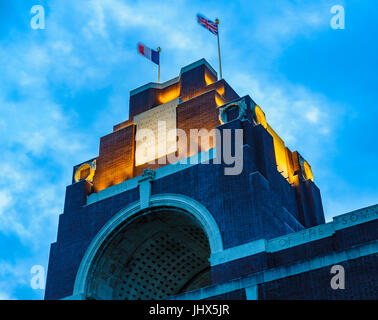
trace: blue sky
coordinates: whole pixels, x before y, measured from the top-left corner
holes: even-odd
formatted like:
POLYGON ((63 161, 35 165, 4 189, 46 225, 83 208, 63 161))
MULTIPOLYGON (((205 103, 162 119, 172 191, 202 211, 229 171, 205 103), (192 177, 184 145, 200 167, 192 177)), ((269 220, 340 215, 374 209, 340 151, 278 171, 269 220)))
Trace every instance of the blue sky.
POLYGON ((264 110, 268 121, 291 149, 299 151, 310 163, 322 195, 325 213, 328 220, 334 216, 378 202, 378 152, 377 147, 378 107, 378 33, 378 2, 365 0, 275 1, 184 1, 68 0, 0 0, 0 153, 1 159, 0 182, 0 299, 42 299, 44 291, 30 289, 30 267, 41 264, 47 270, 49 246, 56 238, 58 218, 63 208, 65 186, 71 183, 72 166, 97 156, 100 137, 110 132, 113 125, 127 119, 129 91, 157 78, 156 66, 136 53, 136 43, 140 41, 154 48, 162 46, 161 67, 162 82, 176 77, 181 67, 204 57, 217 69, 216 37, 196 24, 195 17, 198 11, 211 18, 220 18, 223 77, 241 95, 249 94, 264 110), (38 4, 43 5, 46 11, 46 30, 34 30, 30 27, 31 7, 38 4), (345 30, 335 30, 330 27, 331 7, 338 4, 345 7, 345 30))

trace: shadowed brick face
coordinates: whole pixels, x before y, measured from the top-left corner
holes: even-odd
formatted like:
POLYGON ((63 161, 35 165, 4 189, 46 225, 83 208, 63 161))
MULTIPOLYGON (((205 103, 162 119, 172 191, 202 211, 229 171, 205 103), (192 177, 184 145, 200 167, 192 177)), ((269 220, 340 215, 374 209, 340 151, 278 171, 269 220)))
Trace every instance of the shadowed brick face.
POLYGON ((333 276, 330 272, 330 267, 321 268, 313 271, 274 281, 264 283, 259 286, 259 299, 263 300, 290 299, 308 300, 310 299, 331 300, 346 299, 350 300, 369 299, 377 299, 377 277, 376 273, 377 259, 377 255, 370 255, 363 257, 347 261, 340 264, 345 268, 345 273, 346 277, 344 290, 340 289, 336 290, 332 289, 330 285, 330 280, 333 276))

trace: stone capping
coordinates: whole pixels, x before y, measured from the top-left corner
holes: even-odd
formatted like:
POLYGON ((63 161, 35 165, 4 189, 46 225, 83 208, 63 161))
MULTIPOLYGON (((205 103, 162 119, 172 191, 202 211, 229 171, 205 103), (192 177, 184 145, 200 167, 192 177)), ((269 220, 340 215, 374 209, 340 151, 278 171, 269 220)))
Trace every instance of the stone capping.
MULTIPOLYGON (((130 204, 110 218, 107 223, 103 226, 90 243, 82 259, 76 275, 73 293, 72 295, 85 297, 87 279, 96 256, 102 248, 104 243, 111 237, 121 224, 127 224, 132 222, 144 212, 140 210, 140 200, 130 204)), ((187 214, 195 219, 202 227, 208 239, 211 253, 211 255, 223 250, 223 242, 220 230, 213 216, 202 204, 191 198, 183 195, 166 193, 168 194, 162 194, 152 195, 149 200, 149 208, 153 209, 155 207, 167 206, 184 210, 187 214)))
POLYGON ((243 244, 239 246, 226 249, 220 252, 213 254, 210 258, 210 265, 213 266, 242 258, 246 256, 245 254, 247 251, 247 255, 250 256, 266 251, 266 239, 260 239, 258 240, 243 244))
POLYGON ((172 79, 162 83, 150 82, 137 88, 130 91, 130 96, 132 96, 151 88, 159 89, 163 89, 173 84, 178 83, 180 79, 179 77, 176 77, 172 79))
POLYGON ((378 215, 378 204, 360 209, 341 215, 333 217, 333 222, 335 230, 343 229, 344 228, 355 225, 363 223, 368 221, 377 219, 378 215))
POLYGON ((201 65, 205 65, 213 74, 213 75, 217 77, 217 73, 213 67, 205 60, 207 59, 202 58, 201 59, 194 62, 186 66, 181 68, 180 73, 180 75, 190 70, 194 69, 199 66, 201 65))
POLYGON ((324 224, 306 229, 293 233, 292 233, 272 239, 268 240, 267 245, 267 252, 274 252, 300 245, 323 238, 331 236, 335 231, 333 227, 333 222, 324 224))
POLYGON ((262 271, 245 277, 231 280, 224 283, 212 285, 206 287, 169 297, 168 300, 198 300, 205 299, 237 290, 245 289, 256 286, 260 284, 285 278, 329 266, 342 263, 348 260, 351 260, 377 253, 378 241, 377 240, 347 249, 343 251, 310 259, 310 260, 298 262, 296 263, 262 271))
MULTIPOLYGON (((208 151, 199 153, 173 164, 168 164, 164 166, 154 170, 155 174, 154 179, 155 180, 165 177, 198 164, 203 163, 216 158, 216 148, 214 147, 208 151)), ((93 193, 87 196, 86 203, 87 206, 97 202, 111 197, 121 193, 138 187, 139 180, 144 178, 142 178, 143 172, 142 175, 126 180, 123 182, 112 186, 102 190, 97 193, 93 193)))
POLYGON ((341 215, 334 217, 332 222, 331 222, 289 234, 268 240, 262 239, 251 242, 227 249, 214 255, 212 255, 210 261, 212 266, 225 263, 257 254, 263 252, 275 252, 307 243, 331 236, 338 230, 350 227, 359 224, 377 219, 378 211, 378 205, 375 205, 357 210, 341 215))
POLYGON ((159 89, 163 89, 171 85, 179 82, 181 74, 188 71, 193 69, 201 65, 204 65, 215 75, 213 76, 217 77, 217 73, 214 69, 204 58, 201 59, 182 68, 181 67, 180 76, 174 78, 165 82, 161 83, 152 82, 148 83, 130 91, 130 96, 132 96, 151 88, 159 89))
POLYGON ((272 239, 267 242, 267 252, 274 252, 306 243, 331 236, 338 230, 346 228, 369 221, 377 219, 378 213, 378 205, 375 205, 353 211, 348 213, 333 217, 333 221, 325 224, 320 225, 276 238, 272 239))

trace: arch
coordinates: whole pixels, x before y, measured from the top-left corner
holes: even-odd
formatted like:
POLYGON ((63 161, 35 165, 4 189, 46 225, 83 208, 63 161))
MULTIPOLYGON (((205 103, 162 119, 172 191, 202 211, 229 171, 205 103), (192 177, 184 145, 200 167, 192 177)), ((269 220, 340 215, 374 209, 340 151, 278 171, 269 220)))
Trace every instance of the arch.
POLYGON ((160 194, 151 196, 148 209, 140 210, 140 201, 137 201, 127 206, 116 214, 104 225, 91 242, 84 255, 80 264, 75 280, 73 296, 85 298, 84 296, 86 289, 86 283, 89 271, 98 251, 102 245, 113 233, 120 225, 127 225, 142 213, 149 209, 165 206, 180 209, 197 220, 203 229, 209 241, 210 253, 210 259, 213 254, 223 251, 223 242, 219 228, 214 218, 208 210, 201 204, 197 201, 187 196, 176 194, 160 194))

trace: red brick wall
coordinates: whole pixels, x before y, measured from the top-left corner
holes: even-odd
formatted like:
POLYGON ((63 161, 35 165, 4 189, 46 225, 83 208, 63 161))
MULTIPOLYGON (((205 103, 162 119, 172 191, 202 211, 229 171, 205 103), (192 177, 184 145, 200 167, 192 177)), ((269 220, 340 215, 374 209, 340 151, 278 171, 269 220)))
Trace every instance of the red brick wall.
POLYGON ((100 139, 100 144, 99 157, 97 158, 96 171, 93 182, 94 186, 94 191, 97 192, 110 186, 124 181, 133 177, 134 153, 134 143, 135 125, 131 125, 105 136, 100 139))
MULTIPOLYGON (((217 94, 215 90, 211 90, 201 95, 180 104, 177 109, 177 127, 185 131, 188 138, 187 145, 188 154, 190 150, 189 141, 190 133, 190 129, 197 129, 199 130, 203 128, 209 131, 219 125, 220 125, 219 116, 215 99, 215 95, 217 94)), ((211 144, 210 148, 214 146, 211 144)))

